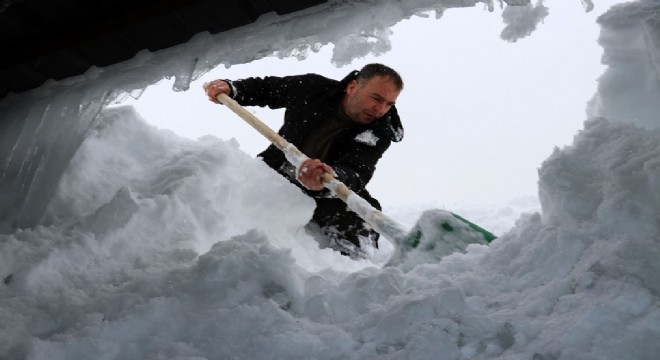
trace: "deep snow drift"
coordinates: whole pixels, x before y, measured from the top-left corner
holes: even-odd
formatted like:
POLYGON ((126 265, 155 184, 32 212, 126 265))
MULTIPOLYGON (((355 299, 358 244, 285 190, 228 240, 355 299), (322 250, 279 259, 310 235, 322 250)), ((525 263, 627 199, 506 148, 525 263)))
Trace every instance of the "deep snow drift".
MULTIPOLYGON (((569 147, 556 150, 540 169, 539 192, 543 212, 523 216, 513 229, 488 246, 474 245, 435 264, 423 264, 407 272, 397 268, 380 268, 367 261, 353 261, 321 248, 301 228, 310 218, 314 203, 260 162, 239 151, 238 144, 209 137, 192 142, 146 124, 130 107, 107 109, 98 117, 93 114, 105 104, 99 99, 86 108, 77 107, 70 96, 93 99, 78 87, 48 106, 62 114, 78 114, 81 147, 67 139, 43 138, 53 144, 71 147, 72 159, 51 158, 48 166, 20 171, 44 172, 58 181, 44 205, 31 198, 39 195, 28 190, 20 208, 26 214, 38 214, 28 203, 43 208, 36 227, 12 231, 0 238, 0 359, 439 359, 656 359, 660 353, 660 166, 660 120, 654 108, 660 96, 658 50, 660 2, 644 1, 614 8, 602 20, 606 63, 610 66, 590 107, 591 118, 569 147)), ((55 114, 31 117, 40 128, 57 126, 47 123, 55 114)), ((31 155, 48 157, 39 146, 26 146, 31 155)), ((19 116, 41 111, 39 105, 19 112, 19 116)), ((378 256, 387 257, 393 249, 384 247, 378 256)), ((145 64, 144 82, 153 69, 145 64)), ((21 148, 6 153, 16 157, 21 148)))

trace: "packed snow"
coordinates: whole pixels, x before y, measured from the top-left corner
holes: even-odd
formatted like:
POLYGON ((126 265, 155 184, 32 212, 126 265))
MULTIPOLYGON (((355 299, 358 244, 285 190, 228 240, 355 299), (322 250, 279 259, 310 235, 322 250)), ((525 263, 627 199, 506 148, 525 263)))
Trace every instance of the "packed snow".
MULTIPOLYGON (((660 1, 646 0, 616 6, 600 18, 606 70, 588 110, 588 118, 570 146, 556 149, 539 170, 540 213, 527 213, 490 245, 472 245, 437 261, 404 268, 381 266, 395 250, 386 240, 373 259, 355 261, 320 246, 305 228, 315 203, 260 161, 242 151, 238 143, 207 136, 194 142, 150 125, 130 106, 106 108, 124 94, 138 95, 147 86, 171 74, 179 90, 220 62, 239 63, 277 52, 284 56, 300 54, 321 44, 336 43, 335 61, 342 63, 368 52, 387 51, 387 28, 401 19, 432 9, 475 5, 477 1, 415 2, 334 2, 282 18, 266 16, 251 26, 213 37, 204 33, 180 47, 154 54, 144 53, 131 61, 4 99, 0 106, 5 128, 0 146, 3 161, 0 176, 0 359, 535 359, 657 359, 660 355, 660 172, 660 1), (369 36, 357 37, 345 28, 362 28, 369 36)), ((534 29, 546 6, 541 2, 529 5, 514 18, 522 37, 534 29)))

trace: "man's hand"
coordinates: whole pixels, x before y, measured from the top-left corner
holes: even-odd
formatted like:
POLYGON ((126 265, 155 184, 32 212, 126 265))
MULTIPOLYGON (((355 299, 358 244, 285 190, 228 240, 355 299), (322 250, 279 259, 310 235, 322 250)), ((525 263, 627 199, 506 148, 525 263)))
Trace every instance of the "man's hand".
POLYGON ((214 80, 210 82, 204 83, 203 88, 208 96, 210 101, 215 102, 213 103, 221 104, 216 97, 221 93, 229 95, 231 94, 231 90, 229 84, 222 80, 214 80))
POLYGON ((297 176, 297 180, 301 183, 308 189, 316 191, 321 191, 324 187, 321 177, 324 173, 335 174, 332 168, 326 164, 317 159, 307 159, 300 165, 297 176))

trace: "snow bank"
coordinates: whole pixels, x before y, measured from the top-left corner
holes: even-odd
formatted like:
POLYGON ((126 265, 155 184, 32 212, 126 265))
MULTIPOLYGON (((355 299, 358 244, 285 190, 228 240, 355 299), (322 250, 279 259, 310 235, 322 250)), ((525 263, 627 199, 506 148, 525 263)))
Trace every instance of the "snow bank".
POLYGON ((651 0, 617 5, 598 19, 602 29, 599 41, 604 48, 603 63, 609 66, 600 79, 598 92, 590 104, 589 117, 603 117, 617 121, 637 124, 649 128, 660 128, 660 104, 658 100, 660 96, 660 27, 658 23, 658 12, 660 12, 660 2, 651 0))
POLYGON ((572 146, 557 152, 542 166, 540 186, 544 212, 523 217, 514 229, 488 246, 472 245, 466 254, 452 254, 436 264, 421 265, 406 273, 397 268, 379 269, 319 248, 301 229, 313 210, 312 202, 262 163, 243 154, 235 144, 210 137, 193 143, 147 125, 128 107, 105 112, 102 123, 83 144, 65 174, 46 215, 53 224, 4 236, 0 244, 0 274, 5 278, 0 300, 0 352, 4 358, 51 359, 131 359, 158 358, 185 359, 397 359, 476 358, 596 359, 611 358, 652 359, 660 350, 660 267, 658 263, 660 231, 660 133, 600 119, 589 121, 572 146))

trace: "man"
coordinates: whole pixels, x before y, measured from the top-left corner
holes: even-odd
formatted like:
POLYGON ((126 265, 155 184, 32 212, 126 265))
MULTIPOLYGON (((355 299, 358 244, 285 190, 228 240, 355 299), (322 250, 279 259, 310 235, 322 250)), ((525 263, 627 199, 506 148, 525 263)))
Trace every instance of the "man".
POLYGON ((341 200, 334 197, 323 185, 320 177, 325 173, 330 173, 377 209, 382 209, 377 200, 371 197, 365 188, 374 173, 376 164, 392 142, 400 142, 403 137, 403 128, 394 105, 403 87, 403 81, 397 72, 383 64, 368 64, 359 71, 353 71, 340 82, 315 74, 281 77, 250 78, 236 81, 224 80, 214 80, 204 85, 204 89, 210 100, 217 103, 217 94, 225 93, 244 106, 267 106, 271 108, 286 108, 283 125, 278 133, 310 158, 300 166, 297 175, 295 167, 286 161, 284 154, 272 145, 259 155, 269 166, 294 183, 315 200, 317 205, 310 225, 318 225, 329 241, 329 246, 353 258, 362 258, 366 256, 365 248, 370 244, 378 248, 378 235, 356 214, 349 210, 341 200))

